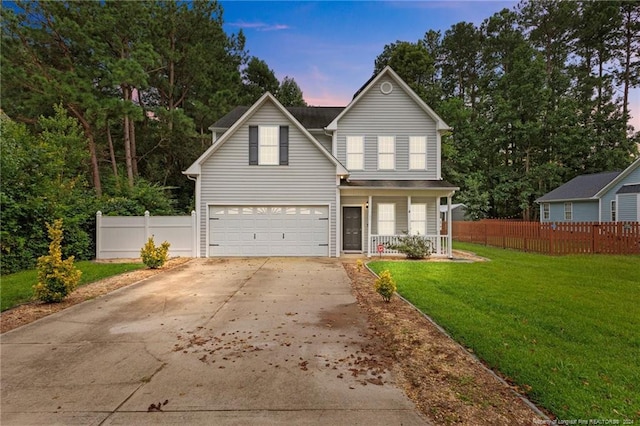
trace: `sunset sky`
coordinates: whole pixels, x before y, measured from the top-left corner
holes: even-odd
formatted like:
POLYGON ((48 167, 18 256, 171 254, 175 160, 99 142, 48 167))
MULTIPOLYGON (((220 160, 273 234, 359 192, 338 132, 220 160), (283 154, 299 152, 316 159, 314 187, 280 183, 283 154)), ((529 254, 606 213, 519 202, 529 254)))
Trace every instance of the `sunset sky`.
MULTIPOLYGON (((382 51, 385 45, 399 40, 415 42, 430 29, 439 30, 443 33, 454 24, 463 21, 471 22, 478 25, 485 19, 504 8, 512 8, 517 5, 516 1, 477 1, 323 1, 319 2, 295 1, 274 2, 270 1, 221 1, 224 11, 225 31, 235 33, 242 27, 247 39, 246 47, 250 54, 266 61, 280 80, 286 76, 293 77, 302 89, 307 103, 318 106, 344 106, 350 101, 353 95, 372 75, 375 59, 382 51)), ((632 122, 636 130, 640 129, 640 91, 635 89, 631 101, 631 112, 635 116, 632 122)))

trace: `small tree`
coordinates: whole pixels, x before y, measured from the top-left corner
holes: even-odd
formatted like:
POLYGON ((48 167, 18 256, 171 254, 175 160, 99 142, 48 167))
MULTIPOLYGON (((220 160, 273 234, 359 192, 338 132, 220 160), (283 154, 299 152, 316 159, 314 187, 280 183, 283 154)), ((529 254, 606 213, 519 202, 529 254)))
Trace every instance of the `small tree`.
POLYGON ((407 259, 422 259, 429 256, 431 253, 431 241, 420 235, 410 235, 404 230, 404 235, 398 238, 397 243, 390 243, 386 245, 387 249, 396 250, 406 255, 407 259))
POLYGON ((62 248, 61 244, 63 238, 62 219, 56 219, 52 227, 49 223, 46 224, 49 237, 51 240, 49 247, 49 255, 42 256, 37 260, 38 281, 34 288, 34 297, 39 300, 49 303, 62 301, 66 296, 74 290, 79 282, 82 272, 74 266, 74 257, 72 256, 63 261, 62 258, 62 248))
POLYGON ((389 270, 386 270, 379 274, 379 278, 375 282, 375 288, 376 292, 380 294, 384 301, 388 303, 395 292, 397 288, 396 285, 395 280, 393 279, 389 270))
POLYGON ((170 245, 166 240, 158 247, 155 246, 154 239, 152 235, 147 242, 141 250, 140 254, 143 262, 146 266, 152 269, 156 269, 162 267, 168 259, 168 252, 170 245))

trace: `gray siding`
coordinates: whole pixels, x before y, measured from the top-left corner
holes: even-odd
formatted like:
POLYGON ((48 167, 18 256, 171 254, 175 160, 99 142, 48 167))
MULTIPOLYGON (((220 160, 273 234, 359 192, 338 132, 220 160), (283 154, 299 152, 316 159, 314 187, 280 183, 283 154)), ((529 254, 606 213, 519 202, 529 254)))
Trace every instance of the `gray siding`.
POLYGON ((636 183, 640 183, 640 167, 637 167, 636 169, 606 192, 601 198, 602 202, 601 209, 602 207, 602 221, 605 222, 611 221, 610 206, 611 200, 615 200, 617 191, 624 185, 636 183))
POLYGON ((332 137, 327 135, 322 132, 322 133, 313 131, 315 132, 311 133, 322 146, 330 153, 332 152, 332 137))
POLYGON ((330 245, 332 257, 336 252, 336 168, 320 150, 271 103, 267 102, 214 153, 201 166, 201 181, 200 220, 201 256, 207 253, 207 204, 284 205, 330 205, 330 245), (249 125, 289 125, 289 166, 248 166, 248 129, 249 125))
POLYGON ((436 122, 430 117, 390 78, 383 78, 362 97, 338 122, 337 151, 338 160, 346 167, 346 136, 364 136, 365 164, 365 171, 351 171, 351 179, 437 179, 437 168, 438 164, 436 122), (377 170, 377 136, 395 136, 396 143, 395 170, 377 170), (427 136, 427 170, 419 171, 409 169, 409 136, 427 136), (380 84, 386 81, 392 82, 394 90, 386 96, 380 92, 380 84))
POLYGON ((618 194, 618 201, 617 205, 618 215, 618 221, 640 221, 640 216, 638 212, 638 199, 640 196, 639 194, 618 194))

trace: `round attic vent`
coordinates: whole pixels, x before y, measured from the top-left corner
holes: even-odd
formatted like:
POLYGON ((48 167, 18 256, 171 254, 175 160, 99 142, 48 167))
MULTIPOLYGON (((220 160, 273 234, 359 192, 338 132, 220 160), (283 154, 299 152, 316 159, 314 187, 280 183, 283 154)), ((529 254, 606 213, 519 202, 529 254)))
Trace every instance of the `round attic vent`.
POLYGON ((386 81, 382 83, 381 82, 380 89, 383 94, 389 94, 392 92, 393 88, 391 82, 386 81))

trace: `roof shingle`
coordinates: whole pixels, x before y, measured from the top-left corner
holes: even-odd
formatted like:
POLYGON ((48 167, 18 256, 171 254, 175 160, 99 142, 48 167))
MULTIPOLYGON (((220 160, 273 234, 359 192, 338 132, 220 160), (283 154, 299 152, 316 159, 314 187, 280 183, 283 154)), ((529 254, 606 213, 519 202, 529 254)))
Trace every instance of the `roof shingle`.
MULTIPOLYGON (((345 107, 285 107, 306 129, 322 129, 332 122, 334 118, 338 116, 345 107)), ((238 106, 214 123, 210 128, 223 129, 228 129, 250 108, 246 106, 238 106)))
POLYGON ((574 200, 589 199, 593 197, 603 188, 619 175, 622 171, 615 171, 613 172, 607 172, 583 175, 578 176, 550 192, 537 199, 536 202, 542 202, 568 200, 574 200))

